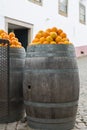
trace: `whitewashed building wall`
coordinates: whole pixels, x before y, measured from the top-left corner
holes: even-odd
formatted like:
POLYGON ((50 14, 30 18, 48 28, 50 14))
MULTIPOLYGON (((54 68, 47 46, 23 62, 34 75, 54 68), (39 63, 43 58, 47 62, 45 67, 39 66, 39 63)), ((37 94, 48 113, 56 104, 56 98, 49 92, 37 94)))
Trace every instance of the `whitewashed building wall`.
MULTIPOLYGON (((39 29, 45 29, 49 27, 57 26, 58 28, 62 28, 67 34, 69 38, 73 43, 76 46, 80 46, 87 45, 87 16, 86 19, 86 24, 81 24, 79 21, 79 0, 68 0, 68 15, 67 17, 63 16, 58 13, 58 0, 43 0, 42 6, 36 4, 31 2, 28 0, 1 0, 0 3, 0 28, 6 29, 5 28, 5 16, 11 18, 15 19, 29 23, 33 24, 34 25, 33 30, 33 38, 39 29)), ((87 13, 87 8, 86 11, 87 13)))

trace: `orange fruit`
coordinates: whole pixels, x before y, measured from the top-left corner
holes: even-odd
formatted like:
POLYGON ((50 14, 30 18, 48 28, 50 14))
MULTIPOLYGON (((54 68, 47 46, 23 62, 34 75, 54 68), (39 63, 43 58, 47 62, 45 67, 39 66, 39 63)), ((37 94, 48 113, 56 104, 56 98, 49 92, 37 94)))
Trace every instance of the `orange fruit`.
POLYGON ((1 36, 2 37, 6 35, 6 33, 4 32, 0 34, 1 36))
POLYGON ((9 40, 9 36, 5 33, 2 33, 1 35, 2 39, 6 39, 9 40))
POLYGON ((63 31, 62 29, 58 29, 57 32, 59 36, 63 31))
POLYGON ((0 47, 4 45, 2 44, 0 44, 0 47))
POLYGON ((42 37, 42 33, 37 33, 35 36, 35 38, 39 38, 38 39, 42 37))
POLYGON ((51 41, 50 44, 56 44, 56 42, 55 41, 51 41))
POLYGON ((35 36, 35 38, 31 41, 33 42, 28 45, 30 45, 45 44, 71 44, 71 43, 67 37, 67 34, 63 32, 63 30, 62 29, 58 29, 58 28, 54 26, 55 27, 49 28, 48 27, 45 31, 41 30, 39 31, 38 32, 35 36))
MULTIPOLYGON (((0 38, 4 39, 9 40, 10 44, 10 47, 18 47, 18 48, 23 46, 21 44, 18 40, 18 38, 16 38, 14 32, 10 32, 9 34, 3 30, 0 30, 0 38)), ((7 46, 7 44, 2 44, 3 46, 7 46)))
POLYGON ((54 40, 53 39, 51 36, 47 36, 49 37, 46 37, 46 41, 49 43, 54 40))
POLYGON ((64 44, 70 44, 70 42, 68 41, 64 41, 64 44))
POLYGON ((47 32, 43 32, 43 37, 45 37, 45 38, 50 35, 50 33, 46 31, 47 32))
POLYGON ((14 32, 10 32, 9 34, 9 38, 15 37, 15 36, 14 32))
POLYGON ((51 28, 47 28, 49 29, 46 29, 46 32, 51 32, 51 28))
POLYGON ((62 38, 61 42, 62 40, 62 42, 66 41, 70 41, 69 40, 68 38, 62 38))
POLYGON ((11 44, 16 45, 18 44, 18 41, 14 40, 13 41, 12 39, 11 44))
POLYGON ((57 36, 55 40, 57 42, 55 43, 59 43, 62 39, 61 36, 57 36))
POLYGON ((22 45, 21 42, 18 42, 18 45, 22 45))
POLYGON ((48 41, 44 41, 43 44, 48 44, 48 41))
POLYGON ((38 42, 39 40, 40 39, 36 38, 32 40, 32 43, 38 42))
POLYGON ((67 37, 66 33, 63 33, 63 32, 59 35, 63 38, 66 38, 67 37))
POLYGON ((2 39, 2 36, 0 34, 0 39, 2 39))
POLYGON ((39 40, 41 44, 42 43, 45 41, 45 37, 41 37, 39 40))
POLYGON ((0 32, 0 34, 4 33, 5 31, 1 29, 0 32))
POLYGON ((14 37, 11 37, 10 39, 11 41, 14 40, 18 41, 18 38, 14 37))
POLYGON ((65 43, 61 41, 57 44, 63 44, 65 43))
POLYGON ((53 32, 57 32, 58 31, 57 27, 52 27, 51 30, 53 32))
POLYGON ((54 39, 57 37, 57 33, 55 32, 50 32, 50 36, 54 39))
POLYGON ((11 47, 17 47, 13 44, 11 45, 9 46, 11 47))

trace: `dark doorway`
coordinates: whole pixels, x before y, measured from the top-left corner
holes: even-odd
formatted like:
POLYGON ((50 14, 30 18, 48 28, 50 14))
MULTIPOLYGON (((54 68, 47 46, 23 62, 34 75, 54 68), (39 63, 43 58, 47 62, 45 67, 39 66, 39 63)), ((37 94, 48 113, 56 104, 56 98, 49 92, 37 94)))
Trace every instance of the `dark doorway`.
POLYGON ((16 36, 22 44, 22 46, 26 49, 27 49, 28 41, 28 29, 26 28, 24 29, 14 29, 14 32, 16 36))
POLYGON ((14 32, 16 36, 22 44, 22 45, 26 50, 28 45, 28 44, 32 42, 31 41, 33 36, 33 24, 32 24, 28 22, 29 23, 15 19, 9 18, 10 17, 5 17, 5 24, 6 26, 5 27, 8 33, 13 32, 14 32))
MULTIPOLYGON (((19 24, 18 26, 19 23, 17 24, 8 23, 8 33, 13 32, 14 32, 20 43, 21 41, 22 45, 25 49, 26 51, 27 49, 28 43, 32 42, 31 41, 32 35, 32 25, 31 27, 28 23, 26 26, 26 22, 24 25, 24 23, 20 23, 20 26, 19 24)), ((13 21, 14 23, 14 20, 13 21)))

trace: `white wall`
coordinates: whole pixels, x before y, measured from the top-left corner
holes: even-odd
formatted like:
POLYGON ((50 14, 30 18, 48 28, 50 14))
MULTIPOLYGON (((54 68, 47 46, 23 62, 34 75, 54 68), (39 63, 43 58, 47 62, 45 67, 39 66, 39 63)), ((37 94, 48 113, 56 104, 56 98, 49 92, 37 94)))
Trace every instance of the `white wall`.
POLYGON ((5 29, 5 25, 4 16, 0 15, 0 29, 5 29))
POLYGON ((7 0, 0 0, 0 15, 4 15, 5 2, 7 0))
MULTIPOLYGON (((34 28, 33 33, 34 31, 33 38, 39 29, 45 29, 49 27, 57 26, 58 28, 62 28, 67 34, 69 39, 72 41, 75 46, 86 45, 87 45, 87 25, 82 25, 84 24, 79 23, 79 0, 68 0, 69 7, 68 8, 68 17, 64 17, 64 16, 58 14, 58 0, 43 0, 43 6, 40 6, 32 3, 27 0, 1 0, 2 2, 0 5, 0 11, 1 9, 0 15, 2 18, 2 15, 5 16, 12 18, 13 18, 27 22, 34 24, 34 28), (2 3, 3 5, 4 7, 2 8, 2 3)), ((2 21, 0 17, 0 23, 2 23, 2 27, 4 27, 3 21, 3 17, 2 19, 2 21)))
MULTIPOLYGON (((87 45, 87 0, 81 0, 82 2, 86 7, 86 25, 82 24, 78 21, 77 23, 76 21, 75 28, 75 40, 76 46, 81 45, 87 45)), ((76 15, 79 16, 79 14, 76 15)), ((79 7, 78 6, 78 8, 79 8, 79 7)), ((78 17, 78 19, 79 19, 79 18, 78 17)))
POLYGON ((5 25, 4 16, 5 2, 5 0, 1 0, 0 3, 0 29, 5 29, 5 25))

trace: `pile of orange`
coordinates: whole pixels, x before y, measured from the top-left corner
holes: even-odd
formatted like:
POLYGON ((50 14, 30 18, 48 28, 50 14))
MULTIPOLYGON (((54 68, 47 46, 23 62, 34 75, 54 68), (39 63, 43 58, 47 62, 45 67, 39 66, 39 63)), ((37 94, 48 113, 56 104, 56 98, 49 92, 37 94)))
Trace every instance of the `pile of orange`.
POLYGON ((67 34, 62 31, 64 30, 60 29, 56 28, 58 27, 51 27, 53 28, 49 28, 44 31, 42 30, 38 31, 38 32, 35 36, 35 37, 29 45, 46 44, 71 44, 71 43, 67 37, 67 34))
MULTIPOLYGON (((10 32, 9 34, 5 31, 4 30, 0 30, 0 39, 2 39, 9 40, 10 46, 11 47, 21 48, 22 46, 18 39, 18 37, 17 39, 14 33, 15 32, 10 32)), ((0 46, 6 46, 6 44, 0 44, 0 46)))

